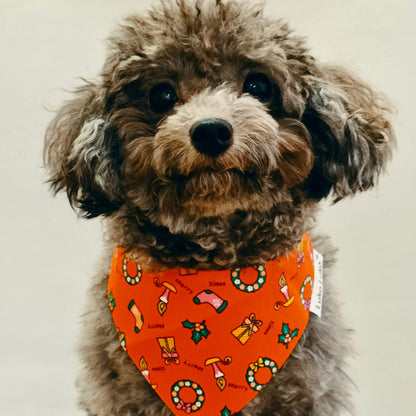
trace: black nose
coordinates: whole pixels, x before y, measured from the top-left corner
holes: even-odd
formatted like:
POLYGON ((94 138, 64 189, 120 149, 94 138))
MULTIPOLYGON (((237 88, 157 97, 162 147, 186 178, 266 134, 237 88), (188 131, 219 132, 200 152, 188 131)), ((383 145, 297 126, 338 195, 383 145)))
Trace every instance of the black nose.
POLYGON ((232 127, 229 123, 222 119, 216 118, 204 119, 197 122, 191 127, 190 132, 191 140, 194 147, 201 153, 215 157, 226 151, 230 146, 232 142, 232 136, 233 132, 232 127))

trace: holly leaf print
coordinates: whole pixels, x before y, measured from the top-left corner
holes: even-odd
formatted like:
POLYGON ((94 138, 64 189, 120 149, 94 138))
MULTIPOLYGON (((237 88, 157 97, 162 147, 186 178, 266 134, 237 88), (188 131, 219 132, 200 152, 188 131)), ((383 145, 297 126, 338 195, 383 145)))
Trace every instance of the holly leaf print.
POLYGON ((285 323, 283 323, 282 326, 282 332, 285 336, 286 335, 290 333, 289 325, 285 323))

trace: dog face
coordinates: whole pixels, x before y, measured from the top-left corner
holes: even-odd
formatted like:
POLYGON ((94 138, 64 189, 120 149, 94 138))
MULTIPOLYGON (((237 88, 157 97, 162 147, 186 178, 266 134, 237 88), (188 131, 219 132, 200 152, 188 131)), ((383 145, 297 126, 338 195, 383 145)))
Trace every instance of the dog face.
POLYGON ((159 3, 145 18, 130 16, 108 40, 108 56, 98 81, 86 84, 77 91, 75 99, 64 106, 50 125, 46 139, 45 159, 51 173, 51 183, 56 191, 66 189, 71 203, 87 216, 110 215, 122 211, 124 216, 138 215, 156 225, 166 227, 172 232, 182 232, 187 224, 214 218, 226 218, 238 212, 266 214, 282 208, 297 210, 330 195, 336 200, 372 187, 390 154, 394 140, 389 121, 388 107, 382 98, 343 70, 320 65, 309 55, 302 38, 293 35, 285 23, 264 18, 260 7, 234 1, 194 1, 178 0, 159 3))

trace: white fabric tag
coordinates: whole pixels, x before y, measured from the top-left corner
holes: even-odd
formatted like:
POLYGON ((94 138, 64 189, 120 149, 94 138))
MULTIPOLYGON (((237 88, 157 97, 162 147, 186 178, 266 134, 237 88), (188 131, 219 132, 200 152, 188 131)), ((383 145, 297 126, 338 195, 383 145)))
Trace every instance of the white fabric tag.
POLYGON ((314 258, 314 284, 311 297, 311 304, 310 311, 319 317, 321 317, 322 312, 323 294, 323 256, 315 250, 313 250, 314 258))

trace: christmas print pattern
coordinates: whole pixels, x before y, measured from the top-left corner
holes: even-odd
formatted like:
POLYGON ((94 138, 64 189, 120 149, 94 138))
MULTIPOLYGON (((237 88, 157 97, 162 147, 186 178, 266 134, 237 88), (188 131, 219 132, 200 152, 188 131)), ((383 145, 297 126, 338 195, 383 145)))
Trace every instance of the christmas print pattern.
POLYGON ((239 412, 278 373, 302 336, 309 319, 310 300, 314 281, 313 251, 309 236, 305 235, 296 249, 283 256, 264 265, 240 269, 215 271, 200 271, 188 269, 172 269, 157 273, 149 273, 138 264, 121 248, 115 249, 108 285, 108 302, 122 347, 134 362, 141 373, 175 416, 193 413, 199 416, 228 416, 239 412))

